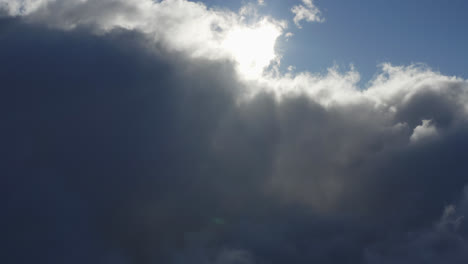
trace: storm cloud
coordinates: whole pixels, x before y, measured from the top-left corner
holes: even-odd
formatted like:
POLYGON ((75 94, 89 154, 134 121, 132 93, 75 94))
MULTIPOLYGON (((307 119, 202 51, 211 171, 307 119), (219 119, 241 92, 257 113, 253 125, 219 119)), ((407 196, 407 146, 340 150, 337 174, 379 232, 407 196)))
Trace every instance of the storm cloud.
MULTIPOLYGON (((353 263, 465 263, 468 259, 468 227, 463 217, 468 213, 467 182, 468 82, 460 78, 445 76, 423 65, 395 66, 386 63, 366 89, 358 87, 359 75, 354 69, 344 72, 332 67, 326 74, 303 73, 280 75, 271 72, 254 81, 239 77, 239 62, 229 56, 194 55, 187 50, 204 51, 194 41, 180 49, 171 49, 166 36, 159 38, 159 30, 145 31, 142 27, 100 26, 99 22, 117 18, 114 12, 102 13, 92 4, 107 3, 132 15, 132 3, 144 3, 148 1, 84 1, 81 7, 57 1, 42 9, 34 6, 13 9, 11 4, 0 21, 0 67, 2 123, 2 193, 6 193, 5 263, 171 263, 178 264, 353 263), (69 24, 62 21, 88 21, 87 17, 101 17, 98 22, 69 24), (55 8, 64 11, 52 17, 43 13, 55 8), (22 18, 11 10, 33 10, 22 18)), ((162 1, 162 5, 195 5, 186 1, 162 1)), ((169 20, 177 29, 180 21, 169 20)))

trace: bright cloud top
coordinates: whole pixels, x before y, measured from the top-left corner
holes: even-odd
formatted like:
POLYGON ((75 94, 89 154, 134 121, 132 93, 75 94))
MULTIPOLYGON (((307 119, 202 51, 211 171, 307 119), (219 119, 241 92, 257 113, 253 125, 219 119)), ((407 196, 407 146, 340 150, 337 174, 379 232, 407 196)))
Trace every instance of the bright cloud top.
MULTIPOLYGON (((212 60, 231 60, 236 66, 236 71, 241 80, 246 81, 249 87, 247 98, 261 91, 271 92, 279 98, 292 94, 305 94, 313 100, 326 107, 346 104, 369 103, 393 115, 417 93, 428 92, 442 93, 446 92, 459 93, 455 99, 467 113, 468 109, 465 105, 468 95, 457 87, 467 87, 467 82, 459 78, 444 76, 421 65, 413 65, 406 67, 399 67, 388 64, 383 64, 381 73, 370 82, 368 89, 361 89, 358 85, 361 76, 354 68, 342 74, 337 67, 331 67, 326 75, 307 72, 295 73, 291 70, 285 74, 278 71, 278 66, 281 56, 275 50, 276 40, 285 32, 286 22, 258 14, 254 5, 246 5, 237 12, 207 8, 204 4, 183 0, 167 0, 156 2, 149 0, 84 0, 79 2, 68 0, 61 1, 45 0, 28 1, 10 0, 0 0, 0 5, 12 16, 24 15, 29 20, 68 30, 84 25, 93 26, 98 33, 102 34, 117 28, 141 31, 153 44, 162 44, 166 49, 186 54, 192 58, 200 58, 212 60)), ((303 0, 303 4, 292 7, 292 11, 295 15, 294 22, 299 26, 300 20, 323 22, 320 11, 311 0, 303 0)), ((422 126, 417 132, 428 127, 422 126)))
POLYGON ((277 39, 280 34, 277 26, 270 23, 266 20, 262 20, 256 27, 246 28, 239 27, 229 32, 221 45, 225 49, 229 51, 235 61, 236 60, 239 64, 239 70, 243 76, 250 78, 255 78, 261 75, 266 66, 270 65, 273 59, 277 57, 274 47, 277 39))
POLYGON ((274 49, 277 38, 283 33, 287 23, 264 16, 259 17, 251 7, 243 8, 237 13, 225 10, 208 9, 204 4, 181 0, 168 0, 156 2, 149 0, 116 1, 106 0, 97 1, 93 0, 74 1, 32 0, 27 1, 9 0, 0 0, 0 6, 13 16, 25 15, 32 20, 46 23, 64 29, 72 29, 78 26, 89 25, 95 26, 97 31, 104 33, 117 28, 122 28, 141 31, 154 42, 163 44, 166 48, 179 52, 183 52, 194 58, 204 58, 212 60, 229 59, 235 62, 242 77, 250 79, 260 76, 265 68, 279 59, 274 49))

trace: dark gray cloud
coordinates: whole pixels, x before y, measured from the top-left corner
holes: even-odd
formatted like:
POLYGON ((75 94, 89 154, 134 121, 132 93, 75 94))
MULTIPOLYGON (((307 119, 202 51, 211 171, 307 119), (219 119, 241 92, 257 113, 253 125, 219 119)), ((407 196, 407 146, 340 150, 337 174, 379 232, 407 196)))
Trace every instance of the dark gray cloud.
POLYGON ((415 232, 408 232, 405 234, 396 234, 390 239, 376 244, 369 248, 366 254, 367 263, 442 263, 446 262, 451 263, 464 263, 468 258, 468 244, 466 238, 467 233, 466 224, 463 223, 467 208, 467 193, 466 191, 457 205, 450 205, 445 208, 439 220, 435 221, 432 226, 415 232))
POLYGON ((0 22, 0 65, 2 125, 2 170, 6 184, 2 184, 2 193, 6 194, 6 263, 200 263, 207 264, 297 263, 464 263, 468 258, 466 254, 467 226, 461 217, 468 212, 463 186, 467 183, 467 125, 463 97, 468 87, 464 81, 435 81, 396 102, 397 110, 394 116, 365 100, 357 104, 333 104, 325 106, 306 94, 284 96, 279 100, 268 92, 259 92, 251 99, 239 101, 239 96, 251 87, 237 80, 234 67, 229 62, 193 59, 147 42, 147 38, 135 31, 115 30, 100 36, 93 35, 87 27, 64 32, 23 23, 20 19, 3 18, 0 22), (430 120, 438 135, 413 142, 409 139, 423 120, 430 120))

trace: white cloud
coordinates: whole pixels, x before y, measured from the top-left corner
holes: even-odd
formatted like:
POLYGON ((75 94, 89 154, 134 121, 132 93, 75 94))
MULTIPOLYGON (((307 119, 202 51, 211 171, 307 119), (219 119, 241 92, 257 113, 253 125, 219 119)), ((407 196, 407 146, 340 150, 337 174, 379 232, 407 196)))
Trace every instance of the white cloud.
MULTIPOLYGON (((65 0, 61 1, 47 0, 26 1, 12 0, 0 0, 1 5, 13 16, 22 15, 28 20, 67 30, 83 25, 92 26, 98 33, 103 34, 117 28, 124 28, 141 32, 154 44, 162 45, 169 50, 183 53, 192 58, 201 58, 211 60, 232 60, 237 66, 237 71, 249 88, 243 98, 249 98, 262 90, 275 94, 278 99, 293 94, 304 94, 324 107, 349 104, 369 104, 390 116, 395 116, 416 95, 426 92, 450 96, 452 101, 462 107, 464 114, 468 114, 468 96, 466 80, 440 74, 423 65, 397 66, 382 64, 380 73, 371 81, 366 89, 359 88, 360 73, 352 67, 348 72, 342 72, 336 67, 331 67, 326 74, 288 71, 283 74, 279 70, 281 55, 274 50, 277 38, 283 34, 289 38, 291 33, 285 33, 286 23, 268 16, 261 16, 251 9, 252 5, 242 9, 238 13, 225 10, 210 9, 203 4, 184 0, 165 0, 157 2, 149 0, 83 0, 79 1, 65 0)), ((322 21, 320 13, 311 0, 303 0, 303 4, 293 7, 297 24, 302 20, 322 21)), ((413 141, 421 137, 420 131, 434 131, 430 125, 423 125, 415 130, 413 141)))
POLYGON ((422 125, 417 126, 414 130, 413 133, 410 138, 411 142, 419 142, 419 141, 427 139, 432 138, 438 135, 437 128, 433 125, 431 120, 422 120, 422 125))
POLYGON ((9 14, 13 16, 26 15, 31 13, 37 10, 42 7, 46 6, 48 2, 55 1, 53 0, 24 0, 20 1, 16 0, 0 0, 0 9, 2 9, 6 10, 9 14))
POLYGON ((254 78, 261 74, 266 67, 279 59, 274 49, 276 39, 283 33, 286 23, 267 16, 259 16, 252 5, 243 8, 237 13, 226 10, 209 9, 204 4, 183 0, 166 0, 157 2, 150 0, 83 0, 79 1, 65 0, 61 1, 47 0, 26 1, 14 0, 0 0, 1 6, 12 16, 24 15, 31 21, 42 23, 67 30, 73 29, 79 26, 92 25, 98 33, 105 33, 117 28, 123 28, 143 32, 151 41, 164 45, 167 49, 185 53, 194 58, 203 58, 213 60, 232 60, 238 65, 239 73, 245 78, 254 78))
POLYGON ((295 15, 293 20, 297 27, 301 28, 300 21, 304 20, 308 22, 323 22, 324 20, 321 15, 321 11, 315 6, 312 0, 302 0, 303 4, 293 6, 291 10, 291 12, 295 15))

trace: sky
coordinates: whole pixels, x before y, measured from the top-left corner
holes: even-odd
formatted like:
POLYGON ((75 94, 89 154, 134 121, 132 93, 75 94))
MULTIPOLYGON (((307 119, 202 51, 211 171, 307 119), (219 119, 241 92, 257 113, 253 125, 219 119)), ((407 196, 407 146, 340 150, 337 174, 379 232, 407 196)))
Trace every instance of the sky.
MULTIPOLYGON (((465 13, 468 8, 468 3, 462 0, 440 1, 418 0, 397 0, 393 1, 379 0, 347 1, 337 0, 317 0, 313 2, 319 7, 326 22, 322 23, 304 24, 300 30, 293 26, 288 29, 295 34, 288 42, 279 45, 284 56, 283 61, 284 66, 295 65, 297 70, 305 71, 322 72, 334 64, 345 68, 352 64, 358 69, 362 76, 362 85, 366 84, 378 70, 378 64, 388 62, 399 65, 405 65, 413 63, 424 63, 447 75, 454 75, 467 78, 466 70, 468 63, 464 54, 468 41, 466 30, 468 23, 465 13)), ((292 21, 293 15, 290 10, 295 1, 269 0, 259 9, 264 13, 271 14, 275 17, 292 21)), ((237 11, 242 5, 243 1, 228 1, 212 0, 204 2, 211 6, 226 7, 237 11)))
POLYGON ((468 163, 468 82, 466 74, 466 4, 462 1, 345 1, 331 0, 265 1, 111 0, 0 0, 0 116, 2 121, 0 164, 2 179, 2 263, 207 264, 281 264, 285 263, 362 264, 466 263, 468 259, 468 163))

